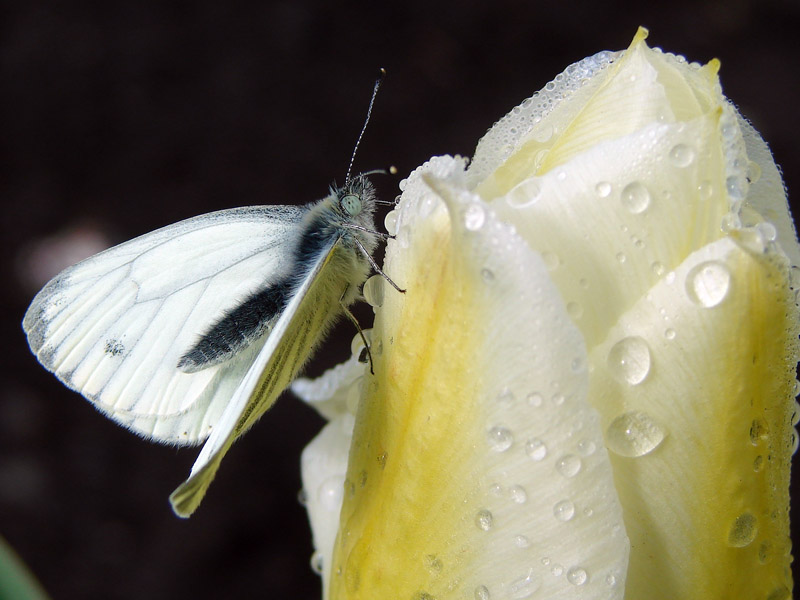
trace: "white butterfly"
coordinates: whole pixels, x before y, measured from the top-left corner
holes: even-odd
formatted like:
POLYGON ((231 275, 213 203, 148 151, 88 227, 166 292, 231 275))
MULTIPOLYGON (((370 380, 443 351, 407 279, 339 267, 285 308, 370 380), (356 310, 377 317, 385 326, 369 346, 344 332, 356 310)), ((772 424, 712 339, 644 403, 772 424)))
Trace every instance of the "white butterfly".
POLYGON ((187 518, 197 508, 230 445, 266 411, 297 374, 334 321, 355 301, 372 265, 379 271, 369 255, 378 243, 372 220, 376 202, 372 185, 362 174, 331 190, 327 198, 303 207, 261 206, 220 211, 188 219, 111 248, 61 272, 38 293, 22 321, 31 348, 41 363, 67 386, 85 396, 104 414, 149 439, 180 445, 206 442, 187 479, 169 498, 177 515, 187 518))

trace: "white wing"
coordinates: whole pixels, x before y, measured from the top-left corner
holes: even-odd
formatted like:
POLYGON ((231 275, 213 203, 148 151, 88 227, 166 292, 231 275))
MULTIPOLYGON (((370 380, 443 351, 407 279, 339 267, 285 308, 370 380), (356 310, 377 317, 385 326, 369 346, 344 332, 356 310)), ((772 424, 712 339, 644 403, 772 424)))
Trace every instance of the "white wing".
POLYGON ((38 292, 22 322, 32 350, 42 364, 69 387, 85 396, 106 415, 145 437, 177 444, 194 444, 206 438, 245 375, 263 341, 226 362, 189 374, 176 369, 179 359, 213 323, 255 291, 289 271, 303 209, 294 207, 265 206, 233 209, 203 215, 171 225, 112 248, 63 271, 38 292))
POLYGON ((348 252, 335 243, 329 249, 322 253, 272 329, 259 344, 258 353, 193 465, 189 478, 171 494, 170 500, 177 515, 185 518, 190 516, 199 505, 216 473, 222 459, 236 439, 257 421, 295 377, 333 321, 342 311, 340 300, 350 283, 335 266, 325 270, 327 265, 348 252))

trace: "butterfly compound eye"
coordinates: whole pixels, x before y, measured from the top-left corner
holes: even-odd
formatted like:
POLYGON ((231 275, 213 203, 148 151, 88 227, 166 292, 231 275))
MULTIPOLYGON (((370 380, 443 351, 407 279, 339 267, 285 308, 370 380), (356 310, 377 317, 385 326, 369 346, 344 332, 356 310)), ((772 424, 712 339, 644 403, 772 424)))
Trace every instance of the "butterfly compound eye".
POLYGON ((362 210, 362 203, 360 197, 354 194, 347 194, 341 198, 340 204, 349 216, 357 216, 362 210))

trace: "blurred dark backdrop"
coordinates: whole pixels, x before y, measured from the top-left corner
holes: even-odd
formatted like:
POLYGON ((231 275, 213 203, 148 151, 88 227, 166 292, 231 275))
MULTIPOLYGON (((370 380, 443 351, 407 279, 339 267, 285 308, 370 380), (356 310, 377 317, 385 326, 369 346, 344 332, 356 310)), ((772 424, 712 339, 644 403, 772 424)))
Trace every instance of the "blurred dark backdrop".
MULTIPOLYGON (((790 190, 800 190, 798 128, 800 4, 795 0, 671 1, 648 7, 594 1, 449 3, 411 0, 401 3, 198 1, 190 2, 54 2, 19 0, 0 8, 0 198, 2 202, 2 339, 5 344, 0 392, 0 529, 55 598, 319 598, 319 582, 309 569, 310 536, 303 508, 298 503, 300 451, 323 424, 313 411, 287 396, 262 423, 232 450, 202 507, 188 523, 172 516, 166 495, 184 478, 198 451, 149 445, 107 420, 41 368, 29 352, 19 323, 30 298, 53 272, 87 254, 177 220, 208 211, 247 204, 302 203, 321 197, 334 177, 342 181, 378 66, 390 72, 356 163, 357 171, 395 164, 402 175, 435 153, 471 154, 478 139, 493 122, 573 62, 602 49, 625 49, 640 23, 651 28, 649 43, 698 61, 721 58, 723 88, 770 143, 790 190)), ((344 359, 353 331, 348 325, 338 331, 311 368, 316 373, 344 359)), ((376 178, 384 198, 394 198, 397 180, 376 178)))

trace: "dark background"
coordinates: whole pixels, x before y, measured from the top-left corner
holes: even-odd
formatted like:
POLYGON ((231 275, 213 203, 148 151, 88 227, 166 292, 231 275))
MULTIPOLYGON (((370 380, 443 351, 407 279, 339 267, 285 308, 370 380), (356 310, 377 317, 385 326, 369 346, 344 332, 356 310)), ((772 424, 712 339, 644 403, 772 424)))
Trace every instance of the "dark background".
MULTIPOLYGON (((2 376, 0 390, 0 532, 16 548, 55 598, 205 598, 218 597, 319 598, 319 584, 308 563, 312 548, 304 510, 298 502, 300 451, 323 424, 313 411, 291 397, 283 398, 260 425, 231 451, 199 512, 188 523, 172 516, 166 497, 185 477, 198 451, 150 445, 111 423, 44 371, 29 353, 19 322, 31 297, 56 270, 103 247, 198 213, 246 204, 301 203, 321 197, 334 177, 342 181, 378 66, 390 72, 356 163, 357 171, 395 164, 402 176, 435 153, 472 154, 476 141, 493 122, 576 60, 603 49, 625 49, 640 23, 651 28, 649 43, 702 62, 720 57, 724 89, 769 141, 791 191, 800 189, 798 129, 800 3, 786 0, 669 1, 658 8, 596 1, 448 3, 412 0, 400 3, 228 2, 53 2, 18 0, 0 11, 0 197, 2 201, 2 376)), ((353 330, 341 328, 312 367, 314 373, 345 358, 353 330)), ((396 195, 396 179, 376 178, 384 199, 396 195)))

